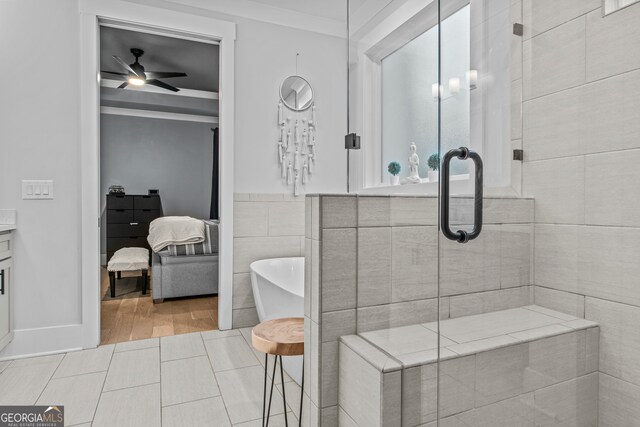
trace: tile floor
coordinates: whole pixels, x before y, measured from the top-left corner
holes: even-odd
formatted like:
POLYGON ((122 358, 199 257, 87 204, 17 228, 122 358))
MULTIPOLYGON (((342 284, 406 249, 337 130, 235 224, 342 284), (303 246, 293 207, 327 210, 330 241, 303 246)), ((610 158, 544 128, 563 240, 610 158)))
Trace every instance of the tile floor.
MULTIPOLYGON (((0 405, 60 404, 65 406, 66 426, 121 427, 163 426, 261 426, 264 355, 253 350, 250 344, 251 327, 238 330, 201 332, 100 346, 95 349, 4 362, 0 362, 0 405)), ((285 392, 287 397, 289 422, 297 424, 300 389, 285 373, 285 392)), ((282 383, 277 378, 270 424, 275 427, 284 425, 282 394, 282 383)))

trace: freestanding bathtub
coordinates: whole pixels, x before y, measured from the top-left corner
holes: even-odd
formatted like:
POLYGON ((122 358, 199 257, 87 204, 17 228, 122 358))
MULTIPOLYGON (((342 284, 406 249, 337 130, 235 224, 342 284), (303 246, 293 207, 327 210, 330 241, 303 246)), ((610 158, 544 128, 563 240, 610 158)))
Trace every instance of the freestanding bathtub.
MULTIPOLYGON (((304 317, 304 257, 291 257, 287 258, 266 259, 253 262, 250 266, 252 289, 260 322, 276 318, 289 317, 304 317)), ((296 383, 300 384, 302 377, 302 366, 303 360, 302 356, 283 357, 283 367, 289 375, 296 383)))

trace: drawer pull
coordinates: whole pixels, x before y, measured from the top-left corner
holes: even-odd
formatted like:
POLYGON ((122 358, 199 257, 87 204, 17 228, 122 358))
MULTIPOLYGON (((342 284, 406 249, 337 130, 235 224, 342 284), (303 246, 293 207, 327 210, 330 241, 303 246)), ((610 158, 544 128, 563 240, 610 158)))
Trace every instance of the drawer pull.
POLYGON ((136 222, 135 222, 130 223, 131 226, 136 226, 140 224, 136 222))
POLYGON ((5 293, 5 270, 1 270, 0 273, 0 295, 4 295, 5 293))

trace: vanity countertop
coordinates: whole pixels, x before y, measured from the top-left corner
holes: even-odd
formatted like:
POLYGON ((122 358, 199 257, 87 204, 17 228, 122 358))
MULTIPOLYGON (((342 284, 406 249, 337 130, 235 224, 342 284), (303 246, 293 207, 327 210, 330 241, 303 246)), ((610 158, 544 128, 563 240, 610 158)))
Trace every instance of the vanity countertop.
POLYGON ((10 224, 5 224, 7 225, 0 224, 0 233, 2 232, 11 231, 16 229, 16 225, 10 224))

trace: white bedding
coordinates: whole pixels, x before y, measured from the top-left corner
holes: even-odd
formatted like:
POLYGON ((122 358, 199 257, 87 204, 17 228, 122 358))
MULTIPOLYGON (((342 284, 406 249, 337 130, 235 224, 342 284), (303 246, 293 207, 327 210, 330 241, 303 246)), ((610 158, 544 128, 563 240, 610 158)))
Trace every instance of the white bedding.
POLYGON ((153 252, 158 252, 171 245, 195 244, 204 242, 205 236, 205 223, 201 220, 186 216, 168 216, 158 218, 150 223, 149 234, 147 239, 153 252))

